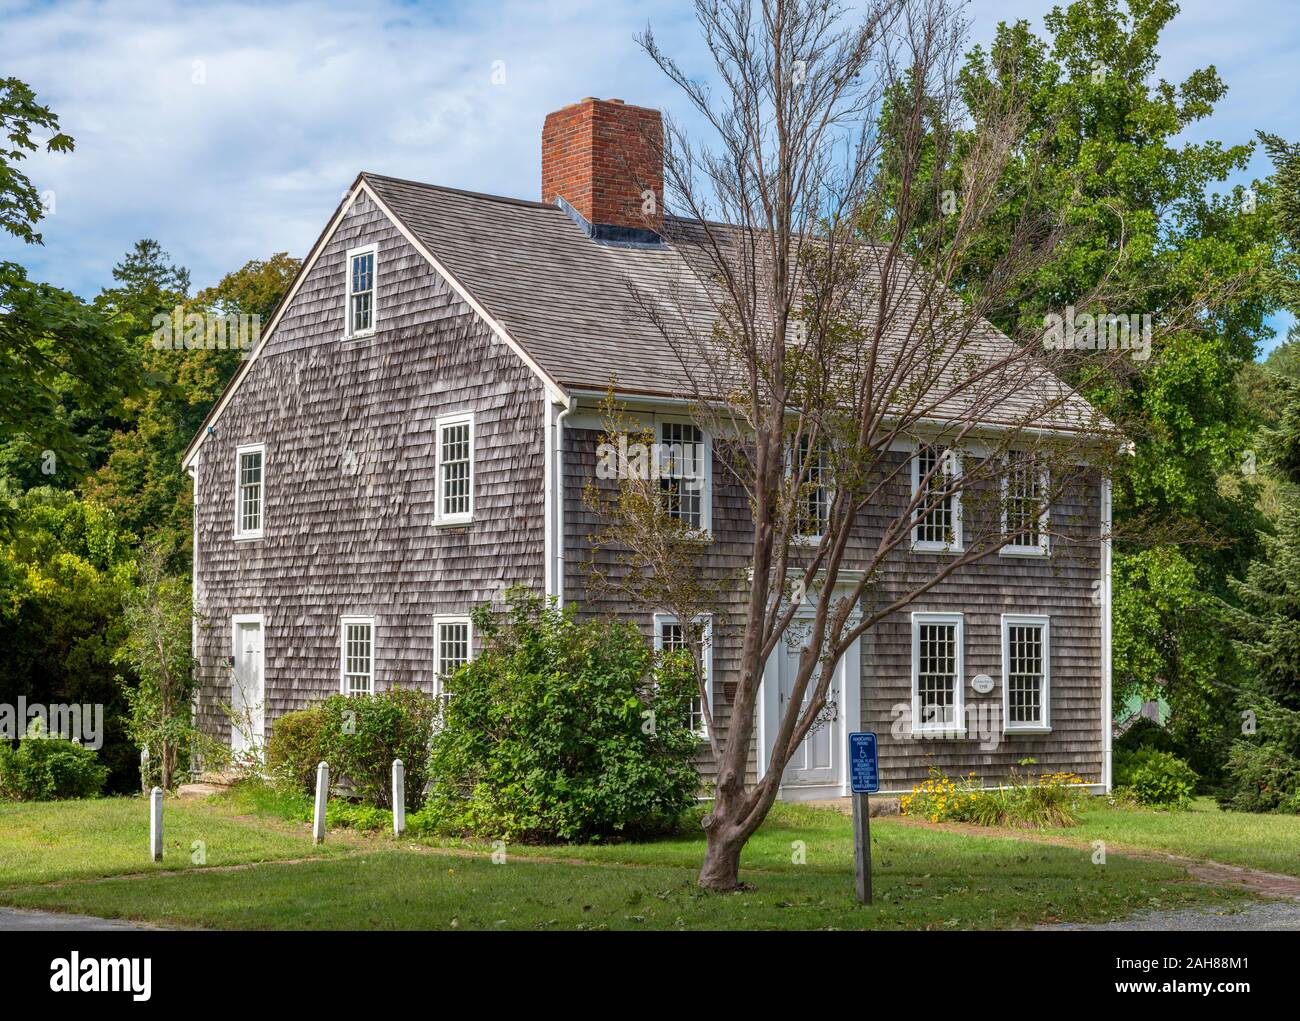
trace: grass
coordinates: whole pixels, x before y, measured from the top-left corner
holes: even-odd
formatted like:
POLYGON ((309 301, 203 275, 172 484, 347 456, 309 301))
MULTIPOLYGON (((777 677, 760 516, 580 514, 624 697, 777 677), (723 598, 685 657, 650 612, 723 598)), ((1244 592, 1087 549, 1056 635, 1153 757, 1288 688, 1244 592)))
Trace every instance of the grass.
POLYGON ((344 852, 345 848, 337 845, 316 849, 292 828, 261 819, 240 818, 238 804, 168 799, 164 811, 164 860, 157 864, 149 860, 149 807, 143 797, 115 797, 94 800, 36 803, 0 802, 0 887, 139 872, 193 869, 194 841, 200 841, 207 866, 220 866, 344 852))
MULTIPOLYGON (((1242 895, 1188 883, 1178 867, 1114 856, 1099 867, 1080 849, 937 831, 882 818, 872 824, 876 903, 866 908, 853 899, 851 822, 838 812, 780 804, 746 850, 743 866, 752 890, 729 896, 706 895, 694 885, 703 845, 697 832, 652 843, 555 848, 509 846, 504 864, 492 864, 488 848, 333 835, 323 854, 306 861, 276 864, 269 858, 312 854, 305 826, 279 821, 296 807, 266 794, 247 793, 169 808, 169 868, 185 871, 44 885, 50 879, 142 870, 146 833, 112 801, 28 806, 28 840, 39 816, 54 815, 66 821, 45 829, 42 863, 23 870, 7 849, 23 840, 8 823, 23 816, 17 805, 0 807, 0 875, 31 884, 0 891, 0 901, 14 905, 215 928, 714 929, 834 928, 929 929, 1017 928, 1050 921, 1101 921, 1148 907, 1206 906, 1226 911, 1244 902, 1242 895), (265 863, 224 871, 189 866, 186 837, 208 833, 210 866, 242 860, 265 863), (104 833, 113 852, 96 854, 104 833), (246 813, 251 807, 262 813, 255 823, 246 813), (224 848, 224 862, 215 859, 214 848, 224 848)), ((143 802, 123 802, 143 818, 143 802)))
POLYGON ((1300 816, 1223 812, 1210 798, 1199 798, 1186 810, 1170 812, 1113 807, 1098 799, 1081 814, 1079 825, 1068 829, 1046 830, 1086 841, 1101 839, 1116 847, 1146 848, 1300 877, 1300 816))

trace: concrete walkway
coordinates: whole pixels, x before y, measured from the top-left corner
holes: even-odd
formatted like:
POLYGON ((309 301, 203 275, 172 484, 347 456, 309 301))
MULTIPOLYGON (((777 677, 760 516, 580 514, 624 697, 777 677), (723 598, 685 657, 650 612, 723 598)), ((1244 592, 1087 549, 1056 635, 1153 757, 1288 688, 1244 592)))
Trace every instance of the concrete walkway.
POLYGON ((50 912, 0 907, 0 931, 120 931, 157 929, 158 927, 144 924, 57 912, 50 912))

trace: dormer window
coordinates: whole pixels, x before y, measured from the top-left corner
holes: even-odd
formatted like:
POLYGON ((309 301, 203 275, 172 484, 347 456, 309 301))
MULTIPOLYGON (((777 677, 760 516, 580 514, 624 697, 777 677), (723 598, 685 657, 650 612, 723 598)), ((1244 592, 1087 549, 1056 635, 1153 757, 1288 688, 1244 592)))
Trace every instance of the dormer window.
POLYGON ((365 247, 351 250, 347 253, 347 300, 345 333, 347 337, 359 337, 374 333, 376 287, 377 245, 370 245, 365 247))

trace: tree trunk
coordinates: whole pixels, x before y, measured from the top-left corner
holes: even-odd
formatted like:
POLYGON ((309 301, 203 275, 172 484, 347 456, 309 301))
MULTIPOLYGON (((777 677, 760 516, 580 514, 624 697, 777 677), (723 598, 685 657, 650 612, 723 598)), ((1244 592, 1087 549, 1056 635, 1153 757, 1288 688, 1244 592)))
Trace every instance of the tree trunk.
POLYGON ((714 827, 707 830, 707 840, 706 851, 698 882, 701 887, 716 892, 731 892, 739 887, 739 860, 746 839, 728 828, 714 827))

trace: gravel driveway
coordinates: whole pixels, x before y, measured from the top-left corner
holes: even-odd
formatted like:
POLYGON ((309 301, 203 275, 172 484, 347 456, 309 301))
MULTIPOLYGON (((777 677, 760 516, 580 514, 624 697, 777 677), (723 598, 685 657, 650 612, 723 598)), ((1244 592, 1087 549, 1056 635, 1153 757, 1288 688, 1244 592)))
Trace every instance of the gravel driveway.
POLYGON ((158 928, 149 925, 82 915, 8 908, 0 908, 0 931, 100 931, 145 930, 158 928))
POLYGON ((1035 931, 1071 930, 1134 931, 1300 931, 1300 902, 1268 902, 1254 905, 1236 913, 1216 913, 1193 909, 1162 910, 1145 911, 1118 921, 1094 924, 1057 924, 1036 926, 1035 931))

